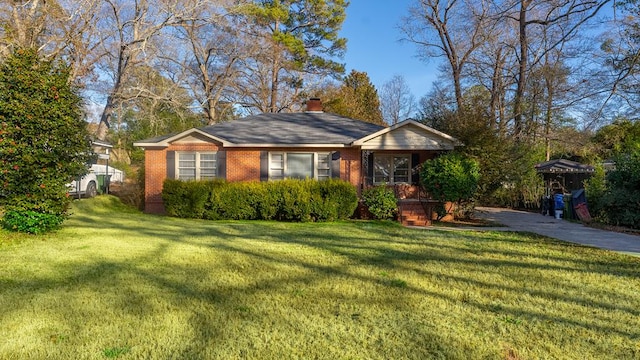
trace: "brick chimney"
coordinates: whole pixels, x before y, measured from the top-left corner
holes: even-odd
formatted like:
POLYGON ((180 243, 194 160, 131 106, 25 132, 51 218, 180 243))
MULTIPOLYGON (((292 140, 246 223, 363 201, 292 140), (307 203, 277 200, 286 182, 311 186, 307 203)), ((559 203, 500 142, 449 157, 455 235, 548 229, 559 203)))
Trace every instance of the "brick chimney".
POLYGON ((306 112, 321 112, 323 111, 322 102, 319 98, 310 98, 306 103, 306 112))

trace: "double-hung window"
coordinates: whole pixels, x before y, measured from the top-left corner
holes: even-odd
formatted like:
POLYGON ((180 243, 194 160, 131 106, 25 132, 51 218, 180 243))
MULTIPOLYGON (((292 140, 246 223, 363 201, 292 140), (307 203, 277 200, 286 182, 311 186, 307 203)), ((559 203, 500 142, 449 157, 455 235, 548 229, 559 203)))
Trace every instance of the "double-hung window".
POLYGON ((269 155, 269 180, 296 179, 304 179, 308 178, 312 179, 323 180, 327 179, 331 177, 331 153, 325 152, 316 153, 294 152, 271 152, 269 155))
POLYGON ((216 178, 217 172, 217 152, 178 152, 177 170, 176 172, 178 180, 210 180, 216 178))
POLYGON ((373 182, 376 184, 381 184, 385 183, 389 184, 402 183, 410 183, 410 172, 411 166, 410 161, 411 157, 407 154, 394 155, 386 154, 375 154, 373 161, 373 182))

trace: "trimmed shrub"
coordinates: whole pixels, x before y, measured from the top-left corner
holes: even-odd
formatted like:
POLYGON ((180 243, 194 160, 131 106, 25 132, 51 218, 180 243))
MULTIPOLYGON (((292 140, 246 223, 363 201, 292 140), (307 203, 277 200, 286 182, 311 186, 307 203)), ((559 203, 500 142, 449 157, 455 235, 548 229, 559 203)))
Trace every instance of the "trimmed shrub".
POLYGON ((269 183, 270 194, 276 196, 275 201, 278 209, 275 216, 275 220, 284 221, 311 221, 311 201, 310 180, 295 180, 292 179, 269 183))
POLYGON ((325 200, 321 211, 325 214, 325 218, 320 217, 320 219, 328 220, 341 219, 346 219, 352 216, 358 204, 358 198, 357 193, 354 188, 350 183, 344 181, 333 179, 323 181, 321 182, 317 182, 321 198, 325 200))
POLYGON ((327 221, 350 218, 357 206, 357 194, 355 189, 350 183, 339 180, 316 181, 312 180, 289 180, 260 183, 256 182, 228 183, 222 180, 185 182, 167 179, 164 183, 162 195, 166 212, 171 216, 186 218, 200 218, 212 220, 252 220, 256 219, 288 221, 327 221))
MULTIPOLYGON (((217 197, 218 201, 217 208, 219 216, 223 219, 240 220, 242 219, 251 220, 259 219, 259 206, 260 199, 264 196, 264 192, 260 190, 256 183, 221 183, 221 185, 214 188, 213 192, 218 191, 217 197)), ((211 196, 213 200, 214 195, 211 196)))
MULTIPOLYGON (((205 197, 204 210, 201 218, 209 220, 217 220, 222 219, 220 212, 220 208, 221 190, 228 184, 223 180, 214 180, 210 181, 203 181, 199 183, 205 184, 207 190, 206 194, 200 194, 205 197)), ((176 180, 179 185, 184 182, 176 180)))
POLYGON ((164 205, 165 211, 169 216, 180 217, 186 217, 187 202, 181 200, 186 196, 186 187, 178 180, 167 179, 163 183, 162 197, 164 205))
POLYGON ((57 214, 53 214, 41 213, 33 211, 7 211, 1 221, 2 227, 10 231, 21 232, 33 234, 38 234, 48 232, 59 228, 65 218, 63 215, 57 214))
POLYGON ((167 214, 178 217, 187 218, 203 218, 206 203, 209 198, 211 184, 207 182, 194 181, 186 182, 168 179, 164 183, 162 196, 167 214))
POLYGON ((398 210, 397 205, 397 199, 392 189, 384 185, 369 188, 363 191, 362 195, 364 203, 368 208, 369 212, 376 218, 381 220, 394 218, 398 210))

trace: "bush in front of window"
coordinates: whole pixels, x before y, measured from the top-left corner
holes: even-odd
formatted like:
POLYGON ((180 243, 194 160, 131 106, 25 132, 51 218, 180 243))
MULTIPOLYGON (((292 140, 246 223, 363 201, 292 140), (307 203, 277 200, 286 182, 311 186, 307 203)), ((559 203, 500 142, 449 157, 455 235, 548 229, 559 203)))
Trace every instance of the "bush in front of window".
POLYGON ((385 185, 378 186, 375 186, 364 190, 362 194, 363 201, 369 211, 376 219, 385 220, 395 218, 398 209, 397 204, 397 199, 393 190, 385 185))
POLYGON ((165 210, 168 215, 183 218, 193 218, 200 219, 204 217, 207 203, 209 201, 213 188, 217 187, 220 181, 184 181, 169 179, 164 180, 162 196, 165 210))
POLYGON ((266 196, 265 188, 258 183, 251 182, 243 183, 228 183, 218 180, 220 186, 213 187, 207 207, 205 219, 216 220, 222 219, 231 220, 254 220, 261 219, 261 201, 266 196))
POLYGON ((274 220, 283 221, 298 221, 307 222, 312 220, 311 211, 312 188, 316 180, 302 180, 289 179, 285 180, 266 183, 268 196, 272 197, 271 202, 276 205, 276 209, 274 220))
POLYGON ((312 198, 313 207, 312 211, 318 219, 323 219, 328 221, 342 219, 347 219, 351 217, 358 205, 358 195, 354 188, 350 183, 336 179, 330 179, 323 181, 319 181, 315 183, 318 188, 314 194, 318 195, 318 199, 312 198))
POLYGON ((187 191, 187 186, 178 180, 168 179, 164 181, 162 195, 165 211, 169 216, 180 217, 188 217, 187 215, 189 208, 189 204, 182 200, 187 191))
POLYGON ((287 221, 329 221, 347 219, 352 216, 357 206, 358 199, 355 187, 349 183, 338 179, 331 179, 322 181, 312 180, 288 180, 268 182, 250 182, 228 183, 223 180, 203 181, 184 181, 167 179, 164 183, 162 196, 166 213, 171 216, 186 218, 197 218, 213 220, 253 220, 257 219, 287 221))

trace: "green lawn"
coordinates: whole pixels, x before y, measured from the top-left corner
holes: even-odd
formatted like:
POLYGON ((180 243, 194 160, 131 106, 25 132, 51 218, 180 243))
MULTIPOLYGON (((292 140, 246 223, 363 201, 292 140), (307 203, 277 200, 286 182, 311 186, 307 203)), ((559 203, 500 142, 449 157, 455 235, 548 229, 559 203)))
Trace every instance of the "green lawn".
POLYGON ((308 224, 261 222, 212 222, 177 219, 146 215, 125 208, 107 196, 75 202, 75 214, 57 234, 39 236, 0 234, 0 359, 491 359, 640 359, 640 259, 537 237, 512 233, 432 231, 408 229, 390 223, 356 222, 308 224))

